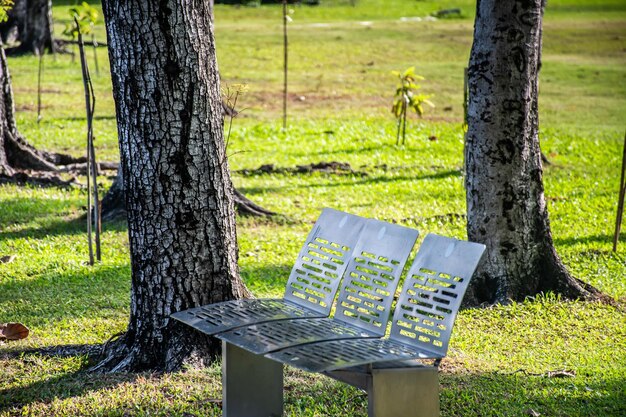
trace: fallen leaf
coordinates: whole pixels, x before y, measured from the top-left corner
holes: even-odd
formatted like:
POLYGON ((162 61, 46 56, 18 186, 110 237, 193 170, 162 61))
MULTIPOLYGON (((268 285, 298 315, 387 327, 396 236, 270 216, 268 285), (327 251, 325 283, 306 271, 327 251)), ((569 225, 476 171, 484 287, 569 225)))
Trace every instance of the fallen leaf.
POLYGON ((4 263, 6 264, 10 263, 14 261, 16 257, 16 255, 6 255, 8 256, 4 256, 0 257, 0 263, 4 263))
POLYGON ((0 325, 0 340, 4 339, 9 340, 16 340, 25 339, 29 334, 29 329, 21 323, 4 323, 0 325))
POLYGON ((536 411, 532 409, 527 409, 529 410, 526 410, 525 414, 534 417, 539 417, 542 415, 536 411))

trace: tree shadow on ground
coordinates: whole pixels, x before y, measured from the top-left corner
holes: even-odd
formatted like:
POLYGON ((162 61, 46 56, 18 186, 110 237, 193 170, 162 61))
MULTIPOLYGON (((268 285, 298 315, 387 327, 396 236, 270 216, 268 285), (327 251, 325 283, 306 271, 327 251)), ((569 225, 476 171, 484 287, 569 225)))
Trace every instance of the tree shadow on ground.
POLYGON ((265 194, 269 192, 277 192, 301 188, 317 188, 342 187, 365 186, 369 185, 399 182, 443 179, 451 177, 459 177, 463 174, 458 170, 447 170, 428 174, 418 175, 377 176, 360 177, 363 179, 352 181, 339 181, 319 182, 308 184, 301 184, 280 186, 246 187, 237 188, 246 195, 265 194))
MULTIPOLYGON (((86 121, 84 116, 69 116, 67 117, 63 117, 55 119, 57 121, 77 121, 82 122, 86 121)), ((104 115, 94 116, 94 120, 116 120, 116 116, 114 114, 112 115, 104 115)))
POLYGON ((61 320, 75 320, 81 318, 96 320, 99 316, 103 317, 120 314, 127 310, 129 301, 130 271, 130 266, 126 265, 119 266, 98 266, 94 268, 79 268, 61 273, 55 268, 40 274, 35 278, 27 280, 3 280, 0 284, 0 303, 13 303, 10 311, 14 316, 9 321, 18 320, 28 327, 51 327, 61 320), (20 295, 20 303, 15 303, 15 295, 20 295))
MULTIPOLYGON (((8 231, 0 229, 0 240, 9 239, 22 239, 26 238, 37 239, 41 239, 50 236, 65 236, 86 234, 87 230, 87 219, 85 215, 67 219, 59 219, 58 215, 42 212, 33 211, 29 213, 21 219, 20 223, 26 223, 41 220, 42 225, 25 227, 14 231, 8 231)), ((127 224, 125 219, 103 222, 102 227, 103 232, 110 231, 121 232, 127 230, 127 224)), ((3 208, 3 203, 0 203, 0 212, 3 208)))
POLYGON ((48 403, 54 400, 61 400, 74 397, 79 397, 94 391, 109 389, 123 383, 136 381, 139 375, 135 374, 91 374, 86 371, 91 364, 86 352, 93 351, 94 345, 85 345, 81 346, 74 345, 70 346, 56 346, 42 350, 28 349, 21 351, 13 351, 7 355, 6 353, 1 356, 0 360, 7 359, 16 354, 22 363, 21 368, 40 368, 42 361, 48 363, 55 358, 66 358, 70 356, 77 356, 82 360, 79 369, 69 373, 63 369, 61 363, 61 369, 51 370, 55 374, 43 375, 40 379, 36 376, 41 373, 41 369, 32 369, 30 375, 25 377, 34 380, 27 384, 14 386, 0 390, 0 413, 8 411, 10 415, 21 415, 20 410, 32 403, 41 402, 48 403), (72 351, 73 354, 67 355, 54 353, 55 350, 60 351, 72 351))
MULTIPOLYGON (((589 416, 620 417, 626 414, 626 381, 617 371, 612 376, 603 376, 579 371, 572 377, 555 377, 548 374, 530 374, 522 372, 469 372, 458 365, 444 370, 440 374, 441 416, 505 416, 540 415, 578 417, 589 416)), ((85 373, 88 362, 86 357, 80 369, 72 372, 53 371, 18 387, 12 387, 0 390, 0 412, 7 411, 16 415, 25 407, 34 403, 48 404, 54 400, 88 396, 95 391, 110 391, 102 397, 122 397, 122 401, 99 410, 108 414, 123 415, 125 410, 133 410, 133 415, 148 414, 158 410, 159 415, 170 415, 183 412, 193 415, 220 415, 219 370, 175 374, 171 377, 155 374, 118 374, 102 375, 85 373), (119 384, 130 384, 123 392, 113 392, 119 384), (155 395, 167 398, 150 401, 144 400, 155 395)), ((289 416, 302 416, 317 412, 321 415, 335 415, 366 416, 367 400, 364 394, 357 390, 319 375, 309 374, 287 367, 285 382, 285 409, 289 416)), ((42 356, 51 354, 24 352, 19 355, 27 367, 38 367, 42 356)))
POLYGON ((616 417, 626 415, 626 391, 624 387, 626 383, 623 377, 609 378, 602 378, 596 375, 586 375, 581 372, 572 377, 549 377, 547 373, 539 375, 531 375, 520 372, 506 374, 497 372, 481 373, 458 373, 446 373, 441 376, 441 404, 443 415, 458 416, 471 414, 478 415, 518 416, 525 415, 560 416, 593 416, 616 417))
MULTIPOLYGON (((571 246, 579 244, 583 244, 585 245, 589 244, 600 243, 612 250, 613 240, 613 232, 610 233, 598 235, 583 236, 557 237, 554 238, 554 242, 556 245, 571 246)), ((620 243, 626 247, 626 230, 621 232, 619 237, 618 248, 620 245, 620 243)))

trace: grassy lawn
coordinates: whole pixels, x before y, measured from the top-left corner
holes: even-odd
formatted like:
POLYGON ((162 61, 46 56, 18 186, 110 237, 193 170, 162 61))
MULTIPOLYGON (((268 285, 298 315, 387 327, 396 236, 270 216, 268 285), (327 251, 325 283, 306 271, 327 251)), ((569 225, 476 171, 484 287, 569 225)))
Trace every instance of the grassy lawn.
MULTIPOLYGON (((423 236, 430 232, 465 238, 465 200, 462 171, 462 76, 471 48, 474 8, 473 1, 359 0, 355 8, 346 0, 325 1, 320 7, 293 7, 290 35, 290 129, 281 131, 281 56, 280 7, 216 7, 218 61, 224 84, 248 83, 248 92, 239 100, 244 112, 235 120, 228 150, 235 185, 256 203, 287 216, 287 222, 238 218, 241 274, 256 296, 280 296, 299 246, 322 207, 328 206, 417 228, 423 236), (434 94, 435 108, 420 121, 411 119, 406 146, 395 146, 395 126, 390 110, 395 81, 390 72, 413 66, 425 77, 423 91, 434 94), (286 168, 324 161, 348 162, 353 170, 330 173, 255 172, 263 163, 286 168), (423 19, 436 10, 460 6, 462 17, 432 21, 423 19)), ((551 294, 521 303, 466 310, 460 314, 448 358, 443 362, 441 377, 441 416, 553 416, 625 416, 626 404, 626 232, 617 253, 611 251, 626 108, 626 3, 620 0, 550 0, 546 13, 540 105, 542 150, 553 163, 545 168, 545 184, 556 247, 571 273, 617 299, 622 308, 562 300, 551 294), (548 372, 566 370, 575 376, 558 378, 548 372)), ((220 416, 221 381, 219 365, 167 375, 91 375, 83 372, 89 361, 85 355, 57 356, 30 352, 36 348, 98 344, 124 329, 128 320, 130 276, 127 232, 124 223, 105 223, 103 263, 89 268, 83 220, 86 191, 79 189, 35 188, 0 185, 0 256, 18 255, 12 263, 0 264, 0 322, 20 321, 32 329, 29 339, 0 346, 0 416, 220 416)), ((26 138, 40 148, 82 155, 85 132, 83 95, 79 64, 66 55, 45 58, 43 121, 36 123, 37 60, 32 57, 10 58, 19 128, 26 138)), ((367 402, 363 393, 323 377, 286 370, 286 416, 367 416, 367 402)), ((90 57, 97 100, 95 132, 99 160, 115 161, 119 155, 106 49, 98 49, 99 76, 90 57)), ((71 0, 56 5, 54 13, 61 34, 71 0)), ((98 39, 105 40, 103 25, 96 28, 98 39)))

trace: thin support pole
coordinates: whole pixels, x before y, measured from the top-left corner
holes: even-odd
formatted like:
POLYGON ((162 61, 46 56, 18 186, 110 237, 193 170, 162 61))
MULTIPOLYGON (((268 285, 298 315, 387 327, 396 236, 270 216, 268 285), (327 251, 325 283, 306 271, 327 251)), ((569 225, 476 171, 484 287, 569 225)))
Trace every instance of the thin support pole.
POLYGON ((97 53, 98 43, 95 37, 95 34, 92 34, 92 44, 93 48, 94 60, 95 65, 96 75, 99 75, 100 74, 99 70, 99 66, 97 53))
POLYGON ((38 48, 38 56, 39 60, 38 71, 38 82, 37 105, 37 123, 41 122, 42 116, 41 114, 42 104, 41 98, 42 94, 42 86, 43 64, 43 48, 38 48))
POLYGON ((465 175, 466 171, 465 167, 466 155, 466 148, 467 140, 468 124, 469 94, 468 68, 466 66, 464 69, 464 76, 463 99, 464 118, 463 125, 463 157, 462 168, 463 178, 465 181, 465 175))
POLYGON ((408 107, 407 109, 407 104, 406 99, 403 103, 403 108, 402 112, 403 116, 402 135, 402 145, 406 144, 405 143, 406 129, 406 123, 407 113, 408 107))
POLYGON ((626 132, 624 138, 623 154, 621 170, 620 183, 619 193, 617 214, 616 219, 615 232, 613 242, 613 251, 616 252, 620 234, 624 210, 625 197, 626 193, 626 132))
POLYGON ((287 6, 287 0, 283 0, 283 32, 284 54, 284 75, 283 108, 283 129, 287 129, 287 109, 288 87, 288 34, 287 25, 288 21, 287 6))
POLYGON ((97 171, 93 141, 93 115, 95 108, 95 97, 93 91, 93 86, 90 79, 88 66, 85 54, 83 39, 77 19, 74 19, 78 32, 78 42, 85 96, 87 123, 87 177, 88 199, 88 226, 89 254, 90 266, 94 263, 92 236, 92 224, 95 224, 96 257, 99 262, 101 260, 100 241, 101 224, 100 220, 98 191, 97 180, 97 171), (92 191, 93 193, 93 206, 92 203, 92 191))
POLYGON ((464 127, 466 130, 468 123, 468 107, 469 103, 468 102, 469 93, 468 84, 469 86, 468 79, 468 69, 466 66, 464 69, 464 77, 463 98, 464 120, 464 127))

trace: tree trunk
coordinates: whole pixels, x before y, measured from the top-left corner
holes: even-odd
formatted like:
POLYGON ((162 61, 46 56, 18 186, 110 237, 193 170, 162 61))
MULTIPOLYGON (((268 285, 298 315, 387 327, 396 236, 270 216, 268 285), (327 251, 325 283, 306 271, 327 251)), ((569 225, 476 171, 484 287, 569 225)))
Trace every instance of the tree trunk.
POLYGON ((224 146, 219 81, 210 13, 207 2, 191 2, 138 0, 133 2, 106 0, 103 4, 110 56, 113 90, 116 107, 122 170, 127 207, 132 271, 130 320, 127 332, 110 350, 107 358, 94 370, 129 371, 154 370, 175 370, 189 360, 207 361, 207 354, 219 348, 210 338, 189 330, 168 317, 174 312, 200 305, 244 297, 249 295, 238 273, 233 191, 224 146))
POLYGON ((54 161, 55 155, 44 152, 38 151, 24 140, 19 133, 16 126, 13 93, 10 74, 8 68, 4 51, 0 46, 0 159, 0 176, 5 177, 10 177, 15 174, 16 169, 24 169, 44 171, 56 171, 56 167, 54 161))
POLYGON ((52 7, 52 0, 16 0, 12 11, 10 11, 8 20, 0 25, 0 31, 5 42, 20 42, 19 47, 15 48, 11 53, 38 53, 47 50, 54 53, 52 7))
POLYGON ((541 48, 542 0, 521 1, 511 0, 478 0, 474 37, 469 66, 469 107, 466 152, 466 181, 469 240, 487 244, 487 253, 466 297, 467 304, 504 303, 548 291, 554 291, 570 298, 592 298, 593 289, 571 277, 557 255, 553 244, 542 180, 542 167, 538 136, 538 74, 541 48))

